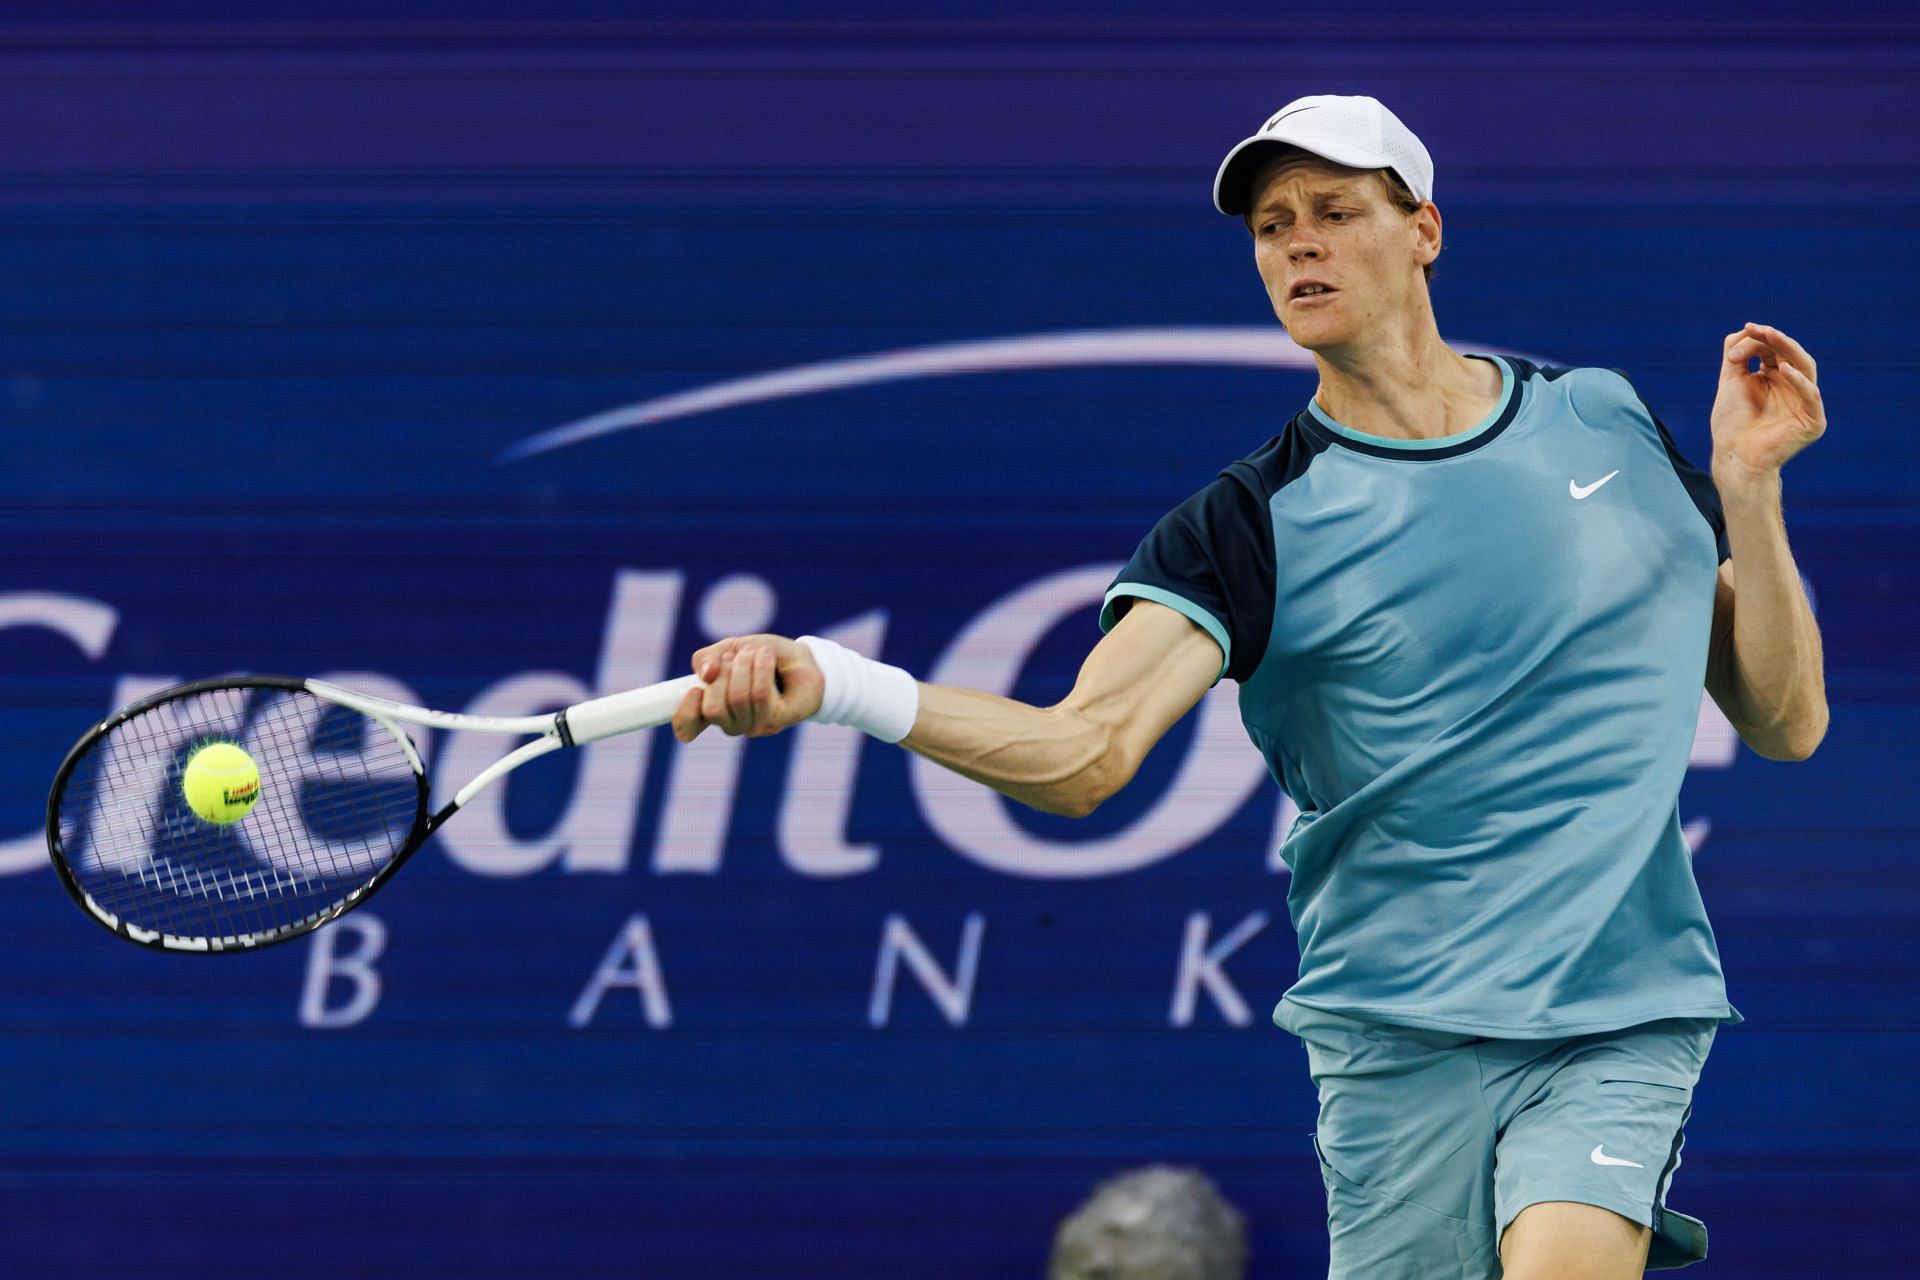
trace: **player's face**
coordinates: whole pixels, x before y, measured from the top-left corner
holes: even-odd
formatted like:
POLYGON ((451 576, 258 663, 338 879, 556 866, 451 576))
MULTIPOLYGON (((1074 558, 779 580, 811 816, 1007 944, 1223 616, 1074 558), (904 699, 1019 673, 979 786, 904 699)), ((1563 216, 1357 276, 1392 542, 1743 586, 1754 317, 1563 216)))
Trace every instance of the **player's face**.
POLYGON ((1307 155, 1289 155, 1272 160, 1255 175, 1250 225, 1258 269, 1278 318, 1297 345, 1314 351, 1346 345, 1402 315, 1424 297, 1422 269, 1422 224, 1433 206, 1411 216, 1392 205, 1381 177, 1375 171, 1351 169, 1307 155))

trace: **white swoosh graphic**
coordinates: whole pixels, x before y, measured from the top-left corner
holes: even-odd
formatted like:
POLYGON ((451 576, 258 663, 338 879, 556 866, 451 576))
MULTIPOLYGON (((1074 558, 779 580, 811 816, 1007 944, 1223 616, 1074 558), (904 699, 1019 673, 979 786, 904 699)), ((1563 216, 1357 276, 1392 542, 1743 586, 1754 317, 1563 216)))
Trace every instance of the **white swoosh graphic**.
POLYGON ((1599 1165, 1619 1165, 1624 1169, 1645 1169, 1645 1165, 1638 1165, 1629 1159, 1618 1159, 1612 1155, 1603 1155, 1599 1149, 1608 1145, 1602 1142, 1592 1155, 1588 1155, 1588 1159, 1599 1165))
MULTIPOLYGON (((744 405, 915 378, 1050 368, 1121 365, 1202 365, 1313 369, 1313 357, 1273 326, 1169 327, 1066 331, 925 346, 797 366, 734 379, 613 409, 539 432, 507 448, 498 460, 511 462, 612 433, 744 405)), ((1472 351, 1517 355, 1496 347, 1465 343, 1472 351)))
POLYGON ((1574 480, 1570 479, 1569 484, 1570 495, 1577 500, 1584 499, 1620 473, 1617 469, 1587 486, 1579 486, 1574 480))
POLYGON ((1646 1167, 1642 1164, 1624 1159, 1603 1155, 1603 1143, 1596 1146, 1590 1154, 1591 1161, 1597 1165, 1631 1167, 1641 1169, 1646 1167))

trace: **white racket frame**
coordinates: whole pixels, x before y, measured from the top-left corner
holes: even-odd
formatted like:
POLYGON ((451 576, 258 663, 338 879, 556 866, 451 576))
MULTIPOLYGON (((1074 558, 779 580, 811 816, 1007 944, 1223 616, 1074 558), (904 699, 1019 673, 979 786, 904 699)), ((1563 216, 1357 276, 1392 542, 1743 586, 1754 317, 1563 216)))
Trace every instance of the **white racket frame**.
POLYGON ((290 940, 335 920, 374 893, 450 817, 476 793, 523 763, 556 750, 667 724, 687 693, 706 684, 690 675, 575 704, 553 713, 520 717, 487 717, 416 707, 319 679, 242 675, 186 683, 151 694, 96 725, 71 749, 57 774, 48 799, 46 825, 48 848, 65 890, 92 918, 119 936, 142 946, 177 953, 220 954, 248 951, 290 940), (177 935, 135 924, 102 906, 84 886, 66 856, 62 834, 62 796, 73 770, 105 736, 129 720, 172 701, 224 688, 303 690, 327 702, 352 709, 378 723, 400 743, 417 782, 422 808, 407 842, 383 868, 328 908, 262 935, 194 936, 177 935), (426 811, 427 781, 421 756, 399 723, 457 731, 537 737, 502 756, 459 789, 452 800, 433 812, 426 811))
POLYGON ((504 755, 459 789, 438 819, 464 805, 477 792, 525 762, 560 749, 667 724, 687 692, 707 684, 697 676, 691 675, 578 703, 554 713, 520 717, 491 717, 441 711, 404 704, 318 679, 304 680, 305 688, 317 697, 354 709, 380 722, 401 741, 416 772, 425 772, 406 734, 392 722, 399 721, 431 728, 520 736, 536 733, 541 736, 504 755))

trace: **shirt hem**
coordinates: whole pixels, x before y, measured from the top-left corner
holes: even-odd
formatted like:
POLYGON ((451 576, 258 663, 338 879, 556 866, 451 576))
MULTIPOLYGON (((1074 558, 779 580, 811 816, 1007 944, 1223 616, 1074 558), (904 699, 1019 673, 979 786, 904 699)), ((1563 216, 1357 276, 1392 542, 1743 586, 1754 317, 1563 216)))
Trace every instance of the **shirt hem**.
POLYGON ((1353 1017, 1408 1028, 1505 1039, 1555 1038, 1618 1030, 1657 1020, 1673 1018, 1708 1018, 1734 1025, 1745 1019, 1729 1002, 1637 1009, 1579 1019, 1516 1026, 1490 1021, 1433 1017, 1390 1007, 1345 1004, 1333 1005, 1297 999, 1290 995, 1283 997, 1272 1016, 1275 1023, 1282 1026, 1281 1011, 1287 1004, 1317 1012, 1353 1017))

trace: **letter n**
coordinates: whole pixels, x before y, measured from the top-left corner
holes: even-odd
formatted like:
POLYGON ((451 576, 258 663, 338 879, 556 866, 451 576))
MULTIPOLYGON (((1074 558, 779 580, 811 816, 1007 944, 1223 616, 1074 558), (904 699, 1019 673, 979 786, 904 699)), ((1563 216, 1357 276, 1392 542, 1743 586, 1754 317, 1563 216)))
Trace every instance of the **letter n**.
POLYGON ((905 919, 896 913, 888 916, 884 926, 868 1014, 870 1026, 878 1028, 888 1025, 899 962, 903 959, 951 1026, 960 1027, 968 1021, 985 922, 980 914, 971 912, 966 918, 956 970, 950 979, 905 919))

